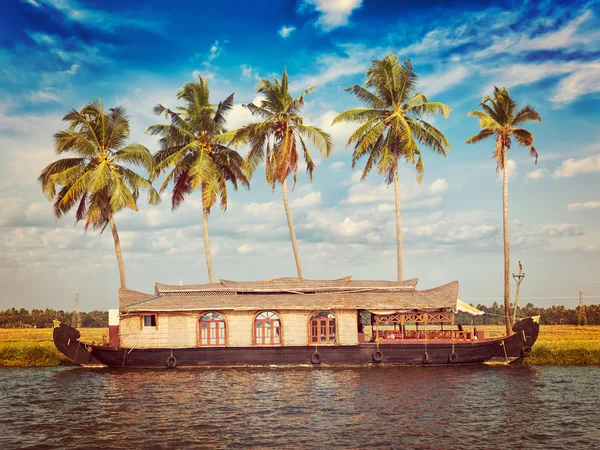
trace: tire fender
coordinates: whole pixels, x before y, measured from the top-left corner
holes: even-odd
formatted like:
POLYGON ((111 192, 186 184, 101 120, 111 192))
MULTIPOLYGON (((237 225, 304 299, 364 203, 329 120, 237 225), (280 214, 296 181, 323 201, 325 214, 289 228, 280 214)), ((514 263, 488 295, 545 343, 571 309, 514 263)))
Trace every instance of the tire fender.
POLYGON ((380 363, 383 359, 383 355, 382 351, 378 350, 374 352, 373 351, 372 358, 375 363, 380 363))
POLYGON ((448 358, 450 362, 451 363, 455 364, 456 363, 459 361, 459 358, 457 353, 453 351, 449 356, 448 358))
POLYGON ((176 367, 178 362, 176 358, 172 355, 171 355, 167 358, 166 363, 167 368, 172 369, 176 367))
POLYGON ((312 355, 311 358, 311 363, 317 365, 321 363, 322 359, 320 353, 315 351, 312 355))

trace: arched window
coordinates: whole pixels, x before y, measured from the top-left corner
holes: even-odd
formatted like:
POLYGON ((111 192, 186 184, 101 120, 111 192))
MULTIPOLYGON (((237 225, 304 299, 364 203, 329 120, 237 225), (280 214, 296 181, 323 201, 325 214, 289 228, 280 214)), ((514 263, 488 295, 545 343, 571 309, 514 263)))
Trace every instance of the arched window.
POLYGON ((221 314, 214 312, 208 312, 200 318, 200 346, 226 346, 226 327, 225 320, 221 314))
POLYGON ((255 341, 255 345, 281 345, 281 323, 277 314, 269 311, 267 312, 262 312, 256 316, 255 323, 255 329, 254 333, 255 341))
POLYGON ((310 343, 322 345, 327 344, 335 344, 336 330, 336 322, 335 315, 330 312, 323 311, 315 314, 311 317, 309 325, 310 330, 310 343))

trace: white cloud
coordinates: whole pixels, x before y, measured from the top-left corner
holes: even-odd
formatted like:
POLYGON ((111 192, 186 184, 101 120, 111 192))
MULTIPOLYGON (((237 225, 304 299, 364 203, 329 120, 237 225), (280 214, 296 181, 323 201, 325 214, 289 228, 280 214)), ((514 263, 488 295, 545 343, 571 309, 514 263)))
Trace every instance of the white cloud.
POLYGON ((36 102, 43 103, 47 102, 60 101, 60 97, 53 93, 48 91, 38 91, 30 93, 30 97, 31 101, 36 102))
POLYGON ((540 168, 541 169, 536 169, 535 171, 529 172, 526 176, 527 179, 536 180, 538 180, 544 177, 548 169, 544 169, 540 168))
POLYGON ((241 78, 244 79, 249 79, 253 78, 258 79, 258 75, 251 66, 249 66, 245 64, 244 64, 240 66, 241 71, 242 69, 242 74, 241 78))
POLYGON ((329 164, 329 168, 334 171, 339 171, 343 169, 346 165, 343 161, 336 161, 329 164))
POLYGON ((420 77, 418 83, 425 95, 430 96, 445 91, 452 86, 465 81, 471 73, 467 66, 460 64, 462 65, 455 65, 454 68, 447 70, 448 68, 444 66, 444 69, 430 75, 422 77, 420 77))
POLYGON ((578 202, 567 205, 567 209, 570 211, 576 211, 588 209, 596 209, 600 208, 600 202, 598 201, 589 201, 585 202, 578 202))
POLYGON ((263 216, 273 211, 274 202, 262 203, 253 203, 248 204, 244 206, 244 211, 249 214, 255 216, 263 216))
POLYGON ((296 27, 292 26, 286 26, 284 25, 279 29, 278 34, 284 39, 288 38, 291 34, 293 32, 296 30, 296 27))
POLYGON ((540 234, 550 237, 576 236, 580 236, 584 234, 584 233, 577 229, 576 225, 570 224, 553 224, 543 226, 539 231, 540 234))
POLYGON ((197 70, 194 70, 192 73, 193 78, 197 78, 201 76, 207 80, 213 81, 215 78, 215 77, 214 73, 206 71, 201 72, 197 70))
POLYGON ((430 185, 429 190, 432 194, 437 194, 445 192, 448 188, 448 184, 446 180, 442 178, 436 180, 430 185))
POLYGON ((562 177, 570 178, 583 173, 600 173, 600 154, 580 159, 570 158, 562 162, 561 166, 557 168, 553 175, 554 178, 564 178, 562 177))
POLYGON ((296 199, 291 202, 291 205, 294 207, 303 208, 301 207, 315 206, 321 203, 321 192, 311 192, 300 198, 296 199))
POLYGON ((28 33, 29 37, 37 44, 40 46, 50 46, 55 44, 56 43, 56 39, 55 37, 48 34, 36 32, 31 32, 33 33, 28 33))
POLYGON ((549 99, 559 106, 573 101, 581 96, 592 93, 600 92, 600 60, 594 62, 583 64, 575 71, 568 76, 561 80, 555 90, 555 95, 549 99))
POLYGON ((336 28, 347 25, 350 17, 353 11, 361 6, 363 0, 302 0, 299 9, 301 11, 305 9, 313 9, 317 11, 321 14, 316 23, 319 26, 325 31, 330 31, 336 28))
POLYGON ((253 247, 248 244, 245 243, 243 244, 237 248, 237 253, 240 254, 245 255, 250 253, 253 249, 253 247))
POLYGON ((112 14, 102 10, 87 8, 81 5, 75 0, 26 0, 27 3, 37 8, 43 5, 61 12, 68 20, 94 28, 102 29, 108 32, 114 32, 117 28, 128 27, 133 27, 147 29, 153 31, 161 28, 159 22, 155 19, 140 18, 140 14, 112 14))
POLYGON ((593 17, 591 11, 585 11, 583 14, 569 22, 562 28, 558 30, 538 35, 532 38, 527 35, 515 33, 504 36, 495 36, 493 45, 475 55, 478 57, 491 56, 501 53, 516 53, 547 50, 564 49, 570 52, 575 51, 588 44, 595 43, 600 37, 600 33, 579 33, 581 25, 588 21, 593 17))
POLYGON ((344 52, 346 56, 341 56, 337 54, 321 55, 317 58, 317 63, 320 68, 319 74, 301 77, 290 83, 290 89, 293 90, 305 89, 309 86, 316 85, 320 87, 341 77, 354 75, 364 73, 368 64, 380 51, 379 49, 367 48, 361 45, 348 44, 340 46, 340 50, 344 52))
MULTIPOLYGON (((507 176, 509 180, 514 179, 518 174, 516 168, 517 170, 517 164, 515 160, 508 159, 506 168, 507 174, 507 176)), ((503 174, 500 170, 497 174, 497 181, 500 182, 503 180, 503 174)))

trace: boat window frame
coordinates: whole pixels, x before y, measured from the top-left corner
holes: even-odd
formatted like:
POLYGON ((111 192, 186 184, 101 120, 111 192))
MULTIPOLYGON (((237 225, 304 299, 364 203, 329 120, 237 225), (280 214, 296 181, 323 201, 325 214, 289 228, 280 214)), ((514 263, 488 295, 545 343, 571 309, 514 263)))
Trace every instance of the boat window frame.
MULTIPOLYGON (((317 346, 321 345, 332 346, 338 345, 338 337, 339 333, 338 324, 338 318, 336 314, 332 311, 328 310, 319 310, 311 312, 307 325, 308 325, 308 344, 312 346, 317 346), (320 314, 326 314, 334 317, 328 317, 324 320, 327 320, 326 326, 327 332, 326 338, 329 341, 325 342, 319 341, 320 334, 318 329, 323 325, 320 323, 317 324, 317 338, 318 342, 313 342, 313 327, 312 322, 314 318, 320 314), (334 329, 334 339, 332 343, 330 337, 331 327, 331 321, 333 321, 334 329)), ((319 318, 316 320, 323 320, 323 318, 319 318)))
POLYGON ((142 330, 147 329, 152 329, 150 328, 158 329, 158 315, 155 313, 151 314, 142 314, 141 317, 141 324, 142 330), (153 318, 154 324, 155 325, 146 325, 146 317, 150 317, 153 318))
MULTIPOLYGON (((198 323, 198 336, 197 343, 198 347, 208 348, 209 347, 226 347, 228 344, 228 329, 226 316, 222 313, 214 310, 210 310, 204 312, 199 315, 197 323, 198 323), (207 339, 207 344, 202 344, 202 329, 203 331, 202 322, 207 323, 223 323, 223 343, 218 343, 220 339, 217 333, 217 337, 215 339, 217 343, 211 345, 210 340, 210 333, 207 339), (211 319, 203 321, 203 318, 208 316, 212 314, 222 317, 222 320, 211 319)), ((217 331, 220 327, 216 327, 217 331)), ((210 330, 210 325, 207 329, 210 330)))
MULTIPOLYGON (((252 329, 252 344, 255 346, 261 346, 259 347, 268 346, 266 347, 275 346, 283 346, 283 331, 282 320, 279 312, 272 310, 262 310, 257 313, 254 317, 252 329), (261 321, 270 320, 274 320, 269 318, 259 319, 259 316, 262 314, 270 314, 268 313, 276 315, 279 326, 278 325, 279 332, 279 343, 261 343, 257 342, 257 329, 256 324, 258 320, 263 320, 261 321)), ((271 326, 270 329, 274 329, 271 326)), ((264 340, 264 334, 263 336, 263 342, 264 340)))

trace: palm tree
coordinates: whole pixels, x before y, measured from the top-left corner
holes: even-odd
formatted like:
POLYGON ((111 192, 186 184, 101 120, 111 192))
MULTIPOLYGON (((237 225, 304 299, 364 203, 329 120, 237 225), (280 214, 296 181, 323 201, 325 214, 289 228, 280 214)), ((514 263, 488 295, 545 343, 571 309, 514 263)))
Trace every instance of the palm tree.
POLYGON ((517 106, 515 102, 510 96, 506 88, 494 87, 493 97, 487 95, 480 104, 483 111, 471 111, 466 115, 478 117, 482 131, 466 140, 466 144, 473 144, 494 136, 496 140, 494 156, 497 162, 497 171, 502 170, 503 174, 503 223, 504 245, 504 300, 506 329, 507 335, 511 333, 510 318, 510 258, 508 220, 508 178, 506 169, 508 150, 511 146, 511 135, 522 146, 529 147, 531 155, 535 156, 537 164, 538 153, 533 146, 534 136, 528 131, 518 126, 530 121, 542 122, 539 114, 528 105, 517 111, 517 106))
POLYGON ((197 189, 201 189, 202 195, 204 243, 208 274, 210 283, 214 283, 214 277, 210 247, 208 220, 211 208, 219 197, 221 209, 225 211, 227 207, 227 189, 226 182, 230 182, 236 191, 239 183, 248 188, 249 184, 244 169, 244 159, 235 151, 223 145, 227 115, 233 106, 234 93, 216 106, 209 102, 210 91, 207 82, 203 77, 199 77, 199 81, 184 84, 177 97, 184 100, 185 105, 177 107, 177 113, 159 104, 154 109, 154 113, 170 119, 171 124, 150 126, 147 131, 151 134, 160 136, 160 150, 155 154, 156 166, 156 174, 171 168, 159 191, 164 191, 170 182, 173 182, 172 209, 176 209, 183 201, 186 195, 197 189))
POLYGON ((77 157, 60 159, 50 164, 40 173, 38 180, 49 200, 54 200, 54 212, 57 218, 62 217, 77 204, 76 221, 85 220, 85 230, 89 227, 104 230, 109 224, 112 232, 119 269, 121 287, 126 288, 125 271, 118 232, 113 218, 114 214, 124 208, 129 208, 137 211, 137 199, 141 188, 148 188, 148 202, 153 205, 160 202, 160 197, 153 188, 150 181, 125 165, 139 166, 151 173, 154 168, 154 161, 148 149, 139 144, 125 145, 130 133, 129 120, 123 107, 112 108, 105 112, 101 101, 93 101, 83 107, 80 111, 71 110, 62 120, 69 123, 69 128, 58 132, 54 135, 57 155, 69 152, 74 153, 77 157), (62 188, 57 192, 57 186, 62 188))
POLYGON ((380 60, 374 60, 366 73, 367 80, 363 86, 355 85, 345 89, 355 94, 367 107, 348 110, 341 113, 333 120, 333 124, 340 122, 357 122, 361 124, 348 140, 347 146, 354 144, 355 148, 352 159, 352 168, 362 157, 369 156, 360 181, 364 180, 375 164, 380 175, 385 175, 387 184, 394 183, 395 193, 397 245, 397 271, 398 281, 403 281, 402 237, 400 199, 400 188, 398 176, 399 161, 402 157, 414 165, 416 156, 417 181, 421 183, 423 175, 423 163, 418 144, 426 146, 445 157, 451 146, 445 136, 437 129, 422 118, 427 115, 440 114, 445 117, 449 116, 451 107, 438 102, 430 102, 424 94, 416 92, 417 76, 409 60, 401 64, 396 55, 391 54, 380 60))
POLYGON ((304 139, 310 140, 327 158, 330 154, 333 147, 331 136, 319 128, 307 125, 300 114, 304 104, 304 97, 317 87, 310 86, 294 99, 289 92, 289 80, 285 67, 280 81, 276 76, 272 82, 267 79, 261 79, 255 91, 264 97, 260 105, 251 104, 245 105, 253 115, 258 117, 263 121, 249 124, 235 131, 232 140, 232 144, 250 143, 250 150, 245 159, 248 173, 252 176, 260 163, 264 160, 266 164, 266 181, 274 190, 277 182, 282 183, 283 201, 299 278, 303 280, 303 273, 288 199, 287 178, 293 172, 293 190, 296 183, 299 162, 298 147, 299 141, 311 183, 315 166, 304 139))

